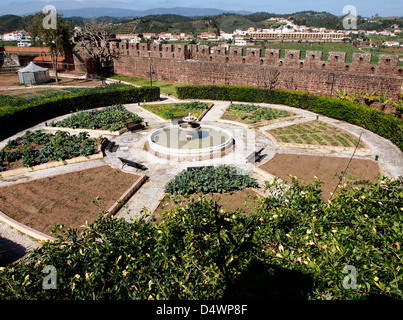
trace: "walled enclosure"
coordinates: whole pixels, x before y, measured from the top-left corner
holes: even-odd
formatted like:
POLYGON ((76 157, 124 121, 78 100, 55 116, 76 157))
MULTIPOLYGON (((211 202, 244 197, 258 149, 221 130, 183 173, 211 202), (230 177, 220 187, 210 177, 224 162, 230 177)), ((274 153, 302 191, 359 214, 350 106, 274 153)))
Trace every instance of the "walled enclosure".
POLYGON ((306 51, 306 58, 301 60, 301 50, 285 50, 285 58, 280 58, 280 49, 265 49, 264 58, 262 50, 258 48, 248 48, 245 56, 241 47, 231 47, 228 53, 224 47, 211 47, 204 45, 183 45, 135 43, 122 42, 113 44, 119 47, 119 58, 114 61, 115 73, 136 78, 150 78, 150 69, 154 74, 152 79, 186 84, 245 85, 274 89, 282 89, 304 91, 311 93, 330 96, 333 86, 333 96, 336 96, 336 90, 346 89, 351 93, 355 91, 364 93, 377 91, 379 95, 387 91, 389 96, 395 98, 403 89, 403 67, 398 67, 398 56, 392 55, 379 55, 378 64, 371 64, 371 54, 362 53, 354 53, 352 63, 346 63, 346 52, 329 52, 327 61, 323 61, 323 51, 306 51))

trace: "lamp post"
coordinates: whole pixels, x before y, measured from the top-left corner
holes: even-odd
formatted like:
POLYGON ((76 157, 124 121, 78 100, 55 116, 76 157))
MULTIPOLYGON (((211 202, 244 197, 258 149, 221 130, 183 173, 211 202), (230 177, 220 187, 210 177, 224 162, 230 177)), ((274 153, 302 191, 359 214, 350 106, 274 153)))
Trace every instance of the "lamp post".
POLYGON ((329 73, 328 77, 328 81, 326 83, 327 86, 331 85, 331 92, 330 97, 332 97, 333 87, 335 79, 335 74, 333 73, 329 73), (331 77, 332 79, 330 82, 331 77))
POLYGON ((150 85, 152 88, 152 76, 156 75, 155 74, 154 69, 152 64, 150 64, 150 74, 149 72, 150 76, 150 85))

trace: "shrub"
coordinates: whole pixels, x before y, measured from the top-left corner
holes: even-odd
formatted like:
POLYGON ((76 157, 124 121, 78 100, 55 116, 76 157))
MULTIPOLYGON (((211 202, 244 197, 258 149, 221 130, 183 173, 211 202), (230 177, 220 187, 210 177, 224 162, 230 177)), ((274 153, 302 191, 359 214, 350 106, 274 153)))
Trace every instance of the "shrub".
POLYGON ((304 92, 280 90, 273 90, 244 86, 223 86, 203 85, 201 86, 182 86, 177 88, 178 97, 181 99, 199 99, 220 100, 237 101, 260 102, 285 105, 308 110, 323 115, 348 122, 352 124, 360 126, 381 136, 391 141, 403 151, 403 122, 392 115, 364 105, 360 105, 340 99, 314 95, 304 92))
POLYGON ((99 300, 159 299, 168 300, 202 300, 232 298, 267 300, 271 298, 293 299, 357 299, 361 300, 375 297, 402 299, 401 282, 403 271, 401 267, 400 247, 403 234, 400 203, 402 180, 385 179, 378 184, 371 184, 364 188, 345 188, 327 204, 321 198, 320 182, 305 185, 294 179, 291 183, 275 181, 268 185, 268 198, 262 198, 255 214, 247 215, 240 211, 224 212, 213 200, 202 197, 190 199, 186 207, 176 207, 164 214, 160 224, 154 225, 141 218, 131 221, 121 218, 98 219, 79 231, 75 229, 66 230, 57 224, 54 229, 56 240, 44 242, 41 247, 33 250, 26 260, 0 269, 0 299, 99 300), (44 269, 49 264, 57 269, 56 290, 43 289, 44 269), (346 266, 354 266, 357 272, 356 287, 347 289, 343 285, 347 273, 343 271, 346 266))
POLYGON ((22 162, 23 166, 28 167, 35 166, 33 165, 37 164, 36 158, 39 156, 39 151, 34 149, 28 149, 24 151, 22 155, 22 162))

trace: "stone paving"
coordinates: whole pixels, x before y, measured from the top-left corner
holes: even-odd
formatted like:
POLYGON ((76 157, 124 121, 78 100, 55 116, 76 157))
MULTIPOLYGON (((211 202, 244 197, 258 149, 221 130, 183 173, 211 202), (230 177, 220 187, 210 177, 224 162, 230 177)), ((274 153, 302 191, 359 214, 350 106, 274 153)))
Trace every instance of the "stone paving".
MULTIPOLYGON (((234 151, 221 158, 205 161, 191 161, 177 162, 173 160, 165 160, 152 155, 143 148, 151 132, 157 129, 171 125, 143 111, 137 104, 126 104, 127 109, 145 118, 149 125, 147 129, 133 133, 126 133, 120 136, 108 138, 118 145, 116 152, 107 152, 103 160, 92 161, 29 173, 18 176, 0 179, 0 186, 41 178, 56 174, 70 172, 96 166, 105 162, 121 168, 122 164, 118 157, 129 159, 144 164, 148 169, 144 172, 149 178, 144 184, 129 200, 116 215, 129 221, 144 214, 145 209, 151 210, 158 202, 163 193, 165 184, 181 171, 190 166, 232 164, 250 172, 253 170, 253 164, 246 163, 245 157, 257 149, 264 147, 264 154, 268 157, 274 156, 275 152, 350 157, 352 152, 331 152, 323 150, 295 149, 276 147, 269 138, 262 134, 262 131, 292 124, 315 120, 318 115, 308 111, 280 105, 259 104, 295 112, 303 116, 293 120, 270 124, 256 129, 246 129, 240 126, 216 122, 221 116, 229 105, 230 101, 205 101, 214 103, 213 108, 206 114, 200 123, 214 125, 231 131, 236 142, 234 151)), ((354 157, 364 159, 374 159, 375 155, 379 155, 379 162, 388 176, 396 178, 403 173, 403 153, 391 142, 369 131, 350 124, 323 116, 319 116, 319 120, 335 125, 358 136, 362 133, 362 139, 372 150, 370 154, 357 152, 354 157)), ((39 245, 36 241, 0 222, 0 246, 5 243, 14 243, 19 249, 23 248, 27 251, 39 245)), ((172 97, 162 95, 161 103, 180 102, 172 97)), ((264 183, 264 178, 254 173, 260 184, 264 183)), ((44 122, 30 129, 35 130, 44 127, 44 122)), ((125 165, 126 170, 136 172, 134 168, 125 165)), ((0 149, 4 147, 7 141, 0 141, 0 149)), ((18 136, 24 134, 25 131, 9 138, 13 139, 18 136)))

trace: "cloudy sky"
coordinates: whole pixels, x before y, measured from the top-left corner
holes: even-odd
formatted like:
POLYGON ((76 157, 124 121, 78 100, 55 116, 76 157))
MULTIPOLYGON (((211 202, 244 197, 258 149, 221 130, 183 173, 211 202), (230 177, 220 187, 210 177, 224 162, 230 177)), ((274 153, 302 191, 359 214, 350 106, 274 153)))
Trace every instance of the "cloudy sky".
POLYGON ((41 10, 47 4, 52 4, 58 9, 71 9, 89 7, 106 7, 123 8, 137 10, 142 10, 154 8, 188 7, 197 8, 213 8, 238 11, 243 10, 253 12, 257 12, 261 11, 273 13, 291 13, 304 10, 326 11, 338 15, 343 15, 343 7, 347 5, 354 5, 357 9, 357 14, 366 17, 374 16, 377 12, 380 16, 403 16, 403 0, 349 0, 343 1, 325 0, 284 0, 280 1, 266 0, 254 0, 250 1, 242 0, 149 0, 145 1, 141 0, 55 0, 26 1, 28 0, 2 0, 0 6, 0 15, 12 13, 13 14, 21 14, 33 12, 41 10))

